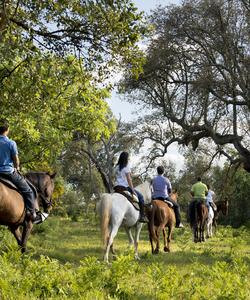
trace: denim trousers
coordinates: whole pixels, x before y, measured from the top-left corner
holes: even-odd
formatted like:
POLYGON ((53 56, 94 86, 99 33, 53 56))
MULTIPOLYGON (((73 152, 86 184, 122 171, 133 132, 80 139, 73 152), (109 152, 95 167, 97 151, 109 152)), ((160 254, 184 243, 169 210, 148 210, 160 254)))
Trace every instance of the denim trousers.
MULTIPOLYGON (((140 192, 135 189, 134 190, 138 198, 140 204, 144 204, 144 200, 143 196, 140 192)), ((128 191, 131 193, 133 193, 132 189, 129 187, 127 187, 128 191)))
POLYGON ((0 173, 3 178, 5 178, 9 180, 16 186, 18 190, 22 195, 24 199, 26 208, 28 210, 33 211, 34 209, 35 200, 35 196, 31 188, 28 184, 24 177, 21 175, 15 170, 13 173, 0 173))

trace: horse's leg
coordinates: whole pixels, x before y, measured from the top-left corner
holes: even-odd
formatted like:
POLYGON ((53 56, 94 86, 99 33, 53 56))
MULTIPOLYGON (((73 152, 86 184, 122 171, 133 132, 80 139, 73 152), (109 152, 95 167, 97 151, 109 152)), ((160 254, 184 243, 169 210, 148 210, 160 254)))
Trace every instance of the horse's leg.
POLYGON ((210 238, 210 224, 211 226, 210 220, 208 220, 207 227, 207 236, 205 237, 210 238))
POLYGON ((156 229, 156 236, 157 238, 156 243, 156 247, 154 251, 155 254, 158 254, 159 253, 160 245, 160 232, 162 231, 164 227, 160 226, 156 229))
POLYGON ((19 229, 19 225, 10 225, 9 228, 12 233, 16 239, 19 246, 21 246, 22 242, 22 237, 21 233, 19 229))
POLYGON ((134 247, 135 255, 135 259, 139 259, 138 250, 138 246, 140 233, 142 228, 142 223, 138 222, 136 225, 136 230, 135 234, 134 247))
POLYGON ((199 239, 199 230, 197 222, 196 225, 195 223, 193 228, 194 238, 194 242, 197 243, 199 239))
POLYGON ((149 238, 151 246, 151 251, 153 255, 154 252, 153 240, 152 235, 150 230, 150 226, 148 222, 147 226, 148 224, 148 228, 149 238))
POLYGON ((110 250, 113 256, 115 256, 116 255, 114 250, 113 243, 112 244, 110 247, 110 250))
POLYGON ((169 227, 168 225, 168 231, 167 244, 166 251, 164 247, 164 250, 166 252, 170 252, 170 244, 173 231, 174 227, 174 225, 170 225, 169 227))
MULTIPOLYGON (((167 241, 166 236, 166 231, 165 226, 162 231, 163 235, 164 246, 164 250, 165 252, 169 252, 167 241)), ((168 234, 169 236, 169 231, 168 234)))
POLYGON ((134 245, 134 239, 132 235, 131 228, 125 226, 125 230, 127 234, 129 241, 129 245, 130 247, 134 245))
POLYGON ((26 250, 26 246, 28 238, 33 227, 33 225, 32 221, 25 221, 23 227, 22 237, 21 246, 21 250, 23 254, 26 250))
POLYGON ((206 226, 207 232, 207 233, 206 237, 209 238, 212 236, 211 231, 212 220, 211 219, 209 215, 209 218, 206 225, 208 226, 206 226))
POLYGON ((113 244, 114 237, 115 237, 118 231, 119 227, 119 226, 117 223, 116 225, 112 227, 110 233, 107 243, 105 252, 104 257, 104 261, 107 262, 108 262, 109 254, 110 249, 112 244, 113 244))
POLYGON ((206 241, 205 236, 205 228, 206 222, 204 219, 201 224, 201 230, 202 236, 201 237, 201 241, 205 242, 206 241))
POLYGON ((198 225, 198 241, 201 242, 202 240, 202 225, 201 220, 198 225))

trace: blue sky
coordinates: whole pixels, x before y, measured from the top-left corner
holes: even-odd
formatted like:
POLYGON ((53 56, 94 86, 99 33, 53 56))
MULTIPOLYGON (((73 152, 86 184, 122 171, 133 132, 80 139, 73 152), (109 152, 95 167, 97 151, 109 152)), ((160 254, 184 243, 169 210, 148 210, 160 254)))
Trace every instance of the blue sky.
POLYGON ((145 11, 147 13, 151 12, 149 11, 155 9, 158 5, 165 6, 171 4, 180 4, 181 2, 181 0, 143 0, 135 0, 133 1, 139 9, 145 11))

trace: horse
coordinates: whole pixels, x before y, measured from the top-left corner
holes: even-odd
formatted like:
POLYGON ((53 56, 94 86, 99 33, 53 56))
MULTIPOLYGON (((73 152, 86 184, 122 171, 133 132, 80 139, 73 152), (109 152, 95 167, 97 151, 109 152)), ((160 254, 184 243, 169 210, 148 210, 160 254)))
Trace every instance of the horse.
MULTIPOLYGON (((164 242, 164 252, 170 252, 170 244, 172 235, 176 222, 175 214, 173 209, 165 202, 161 200, 152 200, 152 208, 148 212, 149 223, 148 224, 149 237, 151 245, 152 254, 158 254, 160 247, 160 233, 162 230, 164 242), (166 227, 168 227, 168 235, 166 240, 166 227), (155 250, 153 242, 157 243, 156 244, 155 250)), ((177 192, 172 192, 170 196, 172 200, 177 201, 177 192)))
MULTIPOLYGON (((12 185, 1 180, 0 183, 0 225, 6 225, 10 230, 13 234, 17 242, 21 249, 23 254, 26 250, 26 246, 28 238, 32 229, 33 225, 32 221, 26 217, 26 212, 24 200, 21 194, 12 185), (20 229, 21 226, 23 228, 21 233, 20 229)), ((25 176, 37 190, 33 192, 35 192, 37 196, 35 201, 35 205, 38 210, 40 203, 43 207, 44 212, 48 213, 51 209, 51 199, 54 188, 54 178, 56 174, 51 174, 44 172, 28 172, 25 176)))
MULTIPOLYGON (((109 194, 105 193, 101 195, 99 203, 97 205, 97 210, 101 217, 101 228, 102 236, 105 247, 104 261, 107 262, 109 261, 109 255, 110 249, 114 257, 115 253, 113 247, 113 243, 115 236, 116 236, 121 225, 123 225, 128 236, 130 245, 134 245, 135 258, 139 260, 138 249, 138 244, 140 232, 142 228, 142 223, 138 223, 139 215, 139 211, 128 201, 126 197, 118 193, 109 194), (134 226, 135 230, 135 237, 132 236, 131 230, 134 226)), ((149 182, 145 182, 135 187, 136 189, 143 194, 145 203, 146 204, 151 202, 151 190, 149 182)))
POLYGON ((192 201, 189 206, 189 215, 190 225, 193 230, 194 243, 195 242, 200 242, 205 241, 204 230, 205 232, 205 227, 208 217, 208 208, 202 199, 199 199, 192 201))
POLYGON ((228 199, 224 200, 223 200, 215 202, 217 209, 215 212, 213 220, 213 224, 215 228, 215 232, 217 228, 217 223, 219 215, 219 212, 223 212, 221 213, 226 216, 228 215, 228 211, 229 203, 228 199))
POLYGON ((209 205, 208 212, 207 227, 207 238, 213 237, 212 236, 213 232, 212 231, 212 227, 215 213, 214 215, 214 211, 212 207, 210 206, 209 205))

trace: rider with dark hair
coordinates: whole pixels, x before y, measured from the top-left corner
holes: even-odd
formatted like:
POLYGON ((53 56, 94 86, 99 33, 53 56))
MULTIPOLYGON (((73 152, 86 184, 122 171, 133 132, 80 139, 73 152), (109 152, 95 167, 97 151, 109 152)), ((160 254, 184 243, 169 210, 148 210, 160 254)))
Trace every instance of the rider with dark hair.
POLYGON ((207 184, 208 192, 206 198, 206 204, 209 209, 210 205, 215 212, 217 209, 216 205, 213 200, 215 196, 215 192, 212 190, 211 189, 209 184, 207 184))
POLYGON ((184 227, 182 223, 181 222, 180 207, 178 203, 170 198, 169 195, 172 191, 172 187, 170 181, 167 177, 163 176, 164 172, 164 168, 162 166, 158 166, 157 169, 157 173, 158 175, 153 178, 152 183, 153 192, 152 197, 153 200, 160 200, 167 201, 171 203, 172 203, 175 214, 176 220, 176 228, 180 228, 184 227))
POLYGON ((122 187, 128 190, 131 194, 135 194, 138 197, 140 210, 140 215, 139 222, 144 222, 142 223, 148 222, 147 218, 144 214, 144 200, 143 196, 140 192, 135 189, 134 189, 131 175, 131 171, 128 162, 129 156, 128 152, 122 152, 119 157, 117 165, 115 167, 115 185, 114 190, 116 190, 116 188, 122 187))
POLYGON ((193 196, 194 200, 205 200, 206 198, 207 192, 208 194, 208 189, 206 185, 202 182, 201 177, 198 177, 197 180, 197 182, 192 186, 191 191, 191 195, 193 196))
POLYGON ((27 211, 27 215, 32 221, 36 221, 37 217, 34 205, 35 201, 35 196, 31 188, 28 184, 24 177, 19 173, 19 164, 20 164, 19 160, 17 147, 16 142, 8 138, 9 130, 9 122, 5 119, 1 119, 0 122, 0 175, 1 177, 10 181, 16 186, 24 198, 25 204, 27 211))

